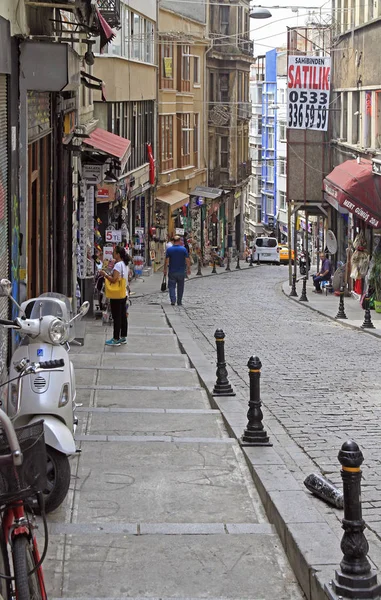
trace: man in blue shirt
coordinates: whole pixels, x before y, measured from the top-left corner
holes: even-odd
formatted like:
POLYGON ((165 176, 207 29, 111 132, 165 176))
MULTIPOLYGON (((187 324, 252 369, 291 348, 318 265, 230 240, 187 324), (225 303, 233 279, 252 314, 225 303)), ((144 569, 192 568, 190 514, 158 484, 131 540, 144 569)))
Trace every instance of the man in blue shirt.
POLYGON ((323 281, 329 281, 331 277, 332 271, 332 267, 331 262, 325 254, 324 252, 320 252, 321 265, 320 272, 313 277, 313 281, 315 288, 316 293, 323 293, 319 284, 323 281))
POLYGON ((172 307, 176 304, 176 285, 177 287, 177 304, 181 307, 184 288, 185 277, 186 273, 190 276, 191 270, 190 259, 186 248, 182 245, 180 236, 176 235, 173 241, 173 247, 167 248, 164 269, 164 273, 166 276, 168 271, 168 285, 170 298, 172 307))

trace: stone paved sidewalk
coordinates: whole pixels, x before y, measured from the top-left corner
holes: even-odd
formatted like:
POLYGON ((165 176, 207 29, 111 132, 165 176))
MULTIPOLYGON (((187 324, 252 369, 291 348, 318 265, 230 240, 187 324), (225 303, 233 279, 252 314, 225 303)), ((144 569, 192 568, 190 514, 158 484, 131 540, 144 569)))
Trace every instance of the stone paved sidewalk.
POLYGON ((284 600, 302 600, 303 596, 287 560, 277 533, 268 520, 237 441, 229 435, 219 411, 212 408, 196 372, 180 349, 178 340, 160 307, 132 303, 127 346, 108 348, 103 345, 111 330, 99 321, 86 321, 85 346, 73 348, 72 356, 76 370, 80 421, 76 438, 83 452, 72 460, 72 486, 65 505, 49 516, 50 544, 45 566, 49 598, 72 600, 177 600, 271 600, 275 597, 284 600))

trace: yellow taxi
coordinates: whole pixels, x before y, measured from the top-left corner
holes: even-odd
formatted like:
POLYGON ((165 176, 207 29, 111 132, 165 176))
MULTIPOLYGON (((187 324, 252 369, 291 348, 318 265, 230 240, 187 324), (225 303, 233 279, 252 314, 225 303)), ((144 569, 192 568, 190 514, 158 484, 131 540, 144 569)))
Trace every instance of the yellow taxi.
MULTIPOLYGON (((288 245, 280 244, 278 244, 279 251, 279 255, 280 263, 283 264, 288 264, 289 260, 289 250, 288 245)), ((293 248, 291 251, 291 260, 292 264, 294 264, 295 256, 295 252, 293 248)))

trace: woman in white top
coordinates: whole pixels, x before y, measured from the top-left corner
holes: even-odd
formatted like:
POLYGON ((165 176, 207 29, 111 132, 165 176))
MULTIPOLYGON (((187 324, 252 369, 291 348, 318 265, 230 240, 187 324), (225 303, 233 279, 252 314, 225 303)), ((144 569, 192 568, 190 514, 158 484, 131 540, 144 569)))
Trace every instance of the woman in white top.
POLYGON ((112 283, 116 282, 122 277, 126 283, 126 293, 124 298, 120 299, 110 299, 110 304, 114 327, 113 338, 112 338, 104 343, 108 346, 119 346, 127 343, 127 317, 126 310, 127 292, 129 269, 128 264, 131 260, 125 249, 120 246, 116 246, 114 250, 113 255, 115 262, 111 276, 102 271, 102 275, 112 283))

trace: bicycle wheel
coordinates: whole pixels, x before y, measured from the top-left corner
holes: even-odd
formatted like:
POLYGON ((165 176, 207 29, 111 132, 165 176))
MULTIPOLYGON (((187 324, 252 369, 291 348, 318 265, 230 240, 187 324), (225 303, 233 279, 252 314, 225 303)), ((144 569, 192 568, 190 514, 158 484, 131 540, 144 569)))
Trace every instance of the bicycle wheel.
MULTIPOLYGON (((2 532, 0 532, 0 574, 7 577, 10 577, 10 573, 9 562, 8 556, 7 549, 2 532)), ((0 599, 7 600, 11 599, 10 584, 10 579, 6 579, 2 576, 0 579, 0 599)))
POLYGON ((45 592, 41 591, 38 574, 37 570, 28 576, 28 575, 35 567, 35 560, 33 552, 32 543, 25 535, 17 535, 13 541, 13 562, 16 592, 17 600, 46 600, 45 592))

